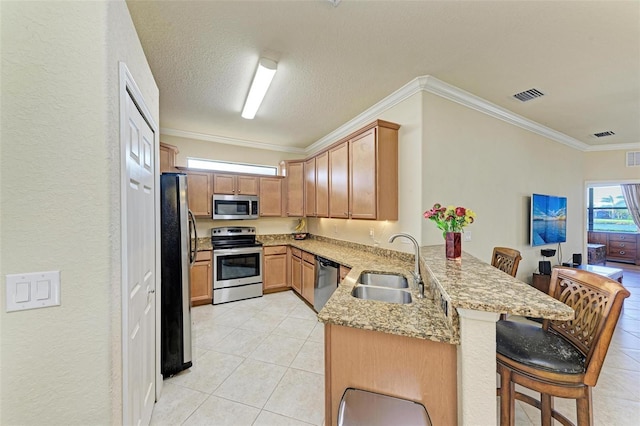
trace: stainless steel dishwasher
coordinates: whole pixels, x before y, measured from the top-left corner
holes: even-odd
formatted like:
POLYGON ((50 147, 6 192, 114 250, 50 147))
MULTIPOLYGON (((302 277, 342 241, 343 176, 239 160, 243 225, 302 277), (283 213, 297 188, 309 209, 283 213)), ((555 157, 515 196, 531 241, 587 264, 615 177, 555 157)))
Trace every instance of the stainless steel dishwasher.
POLYGON ((339 264, 330 260, 317 256, 316 255, 316 260, 314 294, 314 309, 319 312, 337 288, 339 281, 339 264))

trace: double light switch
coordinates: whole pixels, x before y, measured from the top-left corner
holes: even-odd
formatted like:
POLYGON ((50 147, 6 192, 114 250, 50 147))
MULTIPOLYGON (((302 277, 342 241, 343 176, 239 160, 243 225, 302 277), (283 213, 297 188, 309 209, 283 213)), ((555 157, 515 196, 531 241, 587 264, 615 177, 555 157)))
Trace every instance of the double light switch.
POLYGON ((40 308, 50 306, 60 305, 60 271, 49 271, 47 272, 41 272, 21 274, 12 274, 6 275, 6 312, 40 308))

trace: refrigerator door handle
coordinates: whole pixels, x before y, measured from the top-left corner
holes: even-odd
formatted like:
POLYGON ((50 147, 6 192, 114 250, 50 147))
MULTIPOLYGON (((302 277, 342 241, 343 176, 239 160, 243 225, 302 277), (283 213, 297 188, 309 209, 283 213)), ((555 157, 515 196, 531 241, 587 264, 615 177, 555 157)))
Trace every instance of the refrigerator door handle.
POLYGON ((195 218, 191 210, 188 210, 189 220, 189 251, 190 267, 194 264, 197 252, 197 248, 198 238, 195 218), (191 236, 192 232, 193 229, 193 245, 191 236))

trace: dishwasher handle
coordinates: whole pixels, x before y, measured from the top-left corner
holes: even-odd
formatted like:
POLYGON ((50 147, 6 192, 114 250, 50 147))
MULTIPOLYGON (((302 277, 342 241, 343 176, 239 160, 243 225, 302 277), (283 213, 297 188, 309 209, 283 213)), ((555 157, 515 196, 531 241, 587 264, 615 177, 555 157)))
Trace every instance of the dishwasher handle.
POLYGON ((328 267, 339 268, 340 265, 337 263, 328 259, 318 256, 316 256, 316 261, 318 266, 321 267, 328 267))

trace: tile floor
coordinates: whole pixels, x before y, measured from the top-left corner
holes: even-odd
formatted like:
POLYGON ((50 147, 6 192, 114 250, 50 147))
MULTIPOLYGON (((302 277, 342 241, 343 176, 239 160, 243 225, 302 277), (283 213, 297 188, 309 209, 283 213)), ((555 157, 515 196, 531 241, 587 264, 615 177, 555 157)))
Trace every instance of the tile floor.
POLYGON ((315 312, 290 291, 266 295, 260 298, 219 305, 205 305, 192 308, 194 355, 194 363, 192 367, 164 381, 162 396, 154 408, 151 425, 263 425, 313 425, 320 426, 324 424, 324 366, 323 325, 317 321, 315 312))
MULTIPOLYGON (((313 310, 291 292, 266 295, 261 298, 220 305, 206 305, 193 308, 194 364, 190 369, 164 381, 163 393, 153 412, 151 425, 324 425, 323 326, 317 322, 313 310)), ((594 420, 597 426, 628 426, 640 424, 640 267, 608 262, 607 266, 624 268, 624 285, 633 293, 627 300, 597 385, 593 390, 594 420)), ((516 401, 516 426, 540 425, 539 413, 536 409, 516 401)), ((575 409, 572 401, 555 398, 555 406, 575 422, 575 409)))

